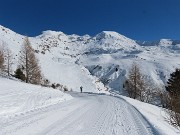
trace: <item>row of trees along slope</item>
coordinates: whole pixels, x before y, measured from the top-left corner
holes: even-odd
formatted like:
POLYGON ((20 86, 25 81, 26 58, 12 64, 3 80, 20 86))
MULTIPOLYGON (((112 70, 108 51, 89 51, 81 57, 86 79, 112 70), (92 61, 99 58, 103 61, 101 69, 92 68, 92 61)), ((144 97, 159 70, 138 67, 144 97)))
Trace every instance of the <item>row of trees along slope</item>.
POLYGON ((23 45, 20 52, 19 62, 19 66, 18 69, 21 69, 25 74, 25 78, 21 78, 23 81, 24 79, 26 83, 39 84, 40 84, 42 76, 41 77, 41 72, 40 68, 38 64, 38 60, 35 55, 34 50, 33 50, 29 40, 28 37, 25 37, 23 45))
POLYGON ((127 79, 125 82, 124 87, 128 94, 130 98, 132 98, 137 99, 141 101, 150 103, 155 104, 153 103, 155 100, 159 100, 160 105, 166 109, 164 110, 168 113, 167 118, 171 124, 179 129, 180 129, 180 69, 176 69, 173 73, 170 74, 170 77, 167 82, 166 86, 163 87, 165 88, 160 88, 153 83, 142 74, 140 69, 138 65, 135 63, 134 63, 129 71, 127 79))
POLYGON ((21 48, 19 57, 17 70, 15 71, 15 75, 11 74, 12 67, 13 61, 12 62, 13 57, 11 52, 6 46, 6 49, 4 49, 5 43, 3 43, 0 49, 0 68, 1 72, 6 72, 8 76, 10 76, 12 75, 19 79, 20 79, 26 82, 27 83, 36 84, 40 84, 42 79, 41 70, 38 64, 38 60, 36 57, 33 49, 27 36, 26 38, 25 36, 23 44, 21 48))
POLYGON ((148 102, 148 103, 152 102, 154 96, 158 90, 154 87, 151 86, 153 86, 151 81, 146 78, 146 76, 141 73, 139 66, 135 63, 134 62, 130 70, 129 71, 127 79, 124 84, 124 87, 128 94, 130 98, 138 99, 139 100, 144 102, 148 102))

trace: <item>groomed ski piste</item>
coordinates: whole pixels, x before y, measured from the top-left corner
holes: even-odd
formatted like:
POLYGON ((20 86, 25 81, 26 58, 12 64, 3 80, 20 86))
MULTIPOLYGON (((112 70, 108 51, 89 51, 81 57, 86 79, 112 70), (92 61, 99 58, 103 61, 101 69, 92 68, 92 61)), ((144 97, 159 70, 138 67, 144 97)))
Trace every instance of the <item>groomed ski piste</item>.
POLYGON ((72 92, 64 93, 58 90, 23 83, 16 80, 11 80, 4 78, 0 78, 0 89, 1 87, 0 96, 0 134, 3 135, 73 135, 173 135, 180 134, 178 130, 168 124, 168 123, 165 119, 165 113, 162 108, 157 107, 149 104, 144 103, 116 94, 84 92, 85 93, 76 92, 72 92))

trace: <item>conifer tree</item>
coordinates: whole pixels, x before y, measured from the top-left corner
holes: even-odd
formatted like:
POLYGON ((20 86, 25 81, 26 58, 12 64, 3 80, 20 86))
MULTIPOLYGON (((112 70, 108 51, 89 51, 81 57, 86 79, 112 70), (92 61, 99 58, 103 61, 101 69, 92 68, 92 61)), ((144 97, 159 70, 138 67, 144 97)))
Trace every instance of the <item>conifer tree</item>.
POLYGON ((15 72, 14 78, 15 77, 23 81, 27 80, 26 79, 26 78, 24 74, 21 70, 20 68, 17 68, 15 72))
POLYGON ((167 107, 169 110, 168 109, 169 117, 169 121, 170 121, 172 125, 180 127, 180 69, 176 69, 175 72, 171 73, 170 76, 170 80, 169 78, 167 84, 166 89, 167 91, 169 96, 167 96, 168 102, 166 103, 168 103, 167 107))
POLYGON ((170 80, 169 78, 167 84, 166 89, 170 95, 171 96, 176 96, 174 97, 180 96, 180 69, 176 69, 175 72, 171 73, 170 76, 170 80))

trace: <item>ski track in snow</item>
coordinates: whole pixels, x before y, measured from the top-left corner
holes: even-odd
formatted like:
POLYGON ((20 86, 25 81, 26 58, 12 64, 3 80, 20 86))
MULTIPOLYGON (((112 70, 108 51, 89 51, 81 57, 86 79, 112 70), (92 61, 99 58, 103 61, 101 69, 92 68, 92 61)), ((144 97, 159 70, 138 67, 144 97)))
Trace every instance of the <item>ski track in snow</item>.
POLYGON ((66 102, 56 104, 42 108, 31 111, 27 113, 10 119, 11 120, 4 121, 4 123, 0 123, 1 127, 0 132, 1 135, 22 135, 20 134, 37 135, 154 135, 152 134, 158 135, 158 133, 135 108, 124 100, 120 98, 107 95, 103 94, 83 93, 69 93, 75 98, 66 102))

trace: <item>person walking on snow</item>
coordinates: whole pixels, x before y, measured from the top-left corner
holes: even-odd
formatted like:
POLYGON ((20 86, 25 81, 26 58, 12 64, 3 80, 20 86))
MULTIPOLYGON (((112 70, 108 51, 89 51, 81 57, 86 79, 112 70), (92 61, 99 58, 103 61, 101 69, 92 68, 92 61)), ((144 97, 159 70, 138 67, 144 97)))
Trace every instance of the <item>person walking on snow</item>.
POLYGON ((83 87, 81 85, 80 90, 82 94, 82 91, 83 87))

